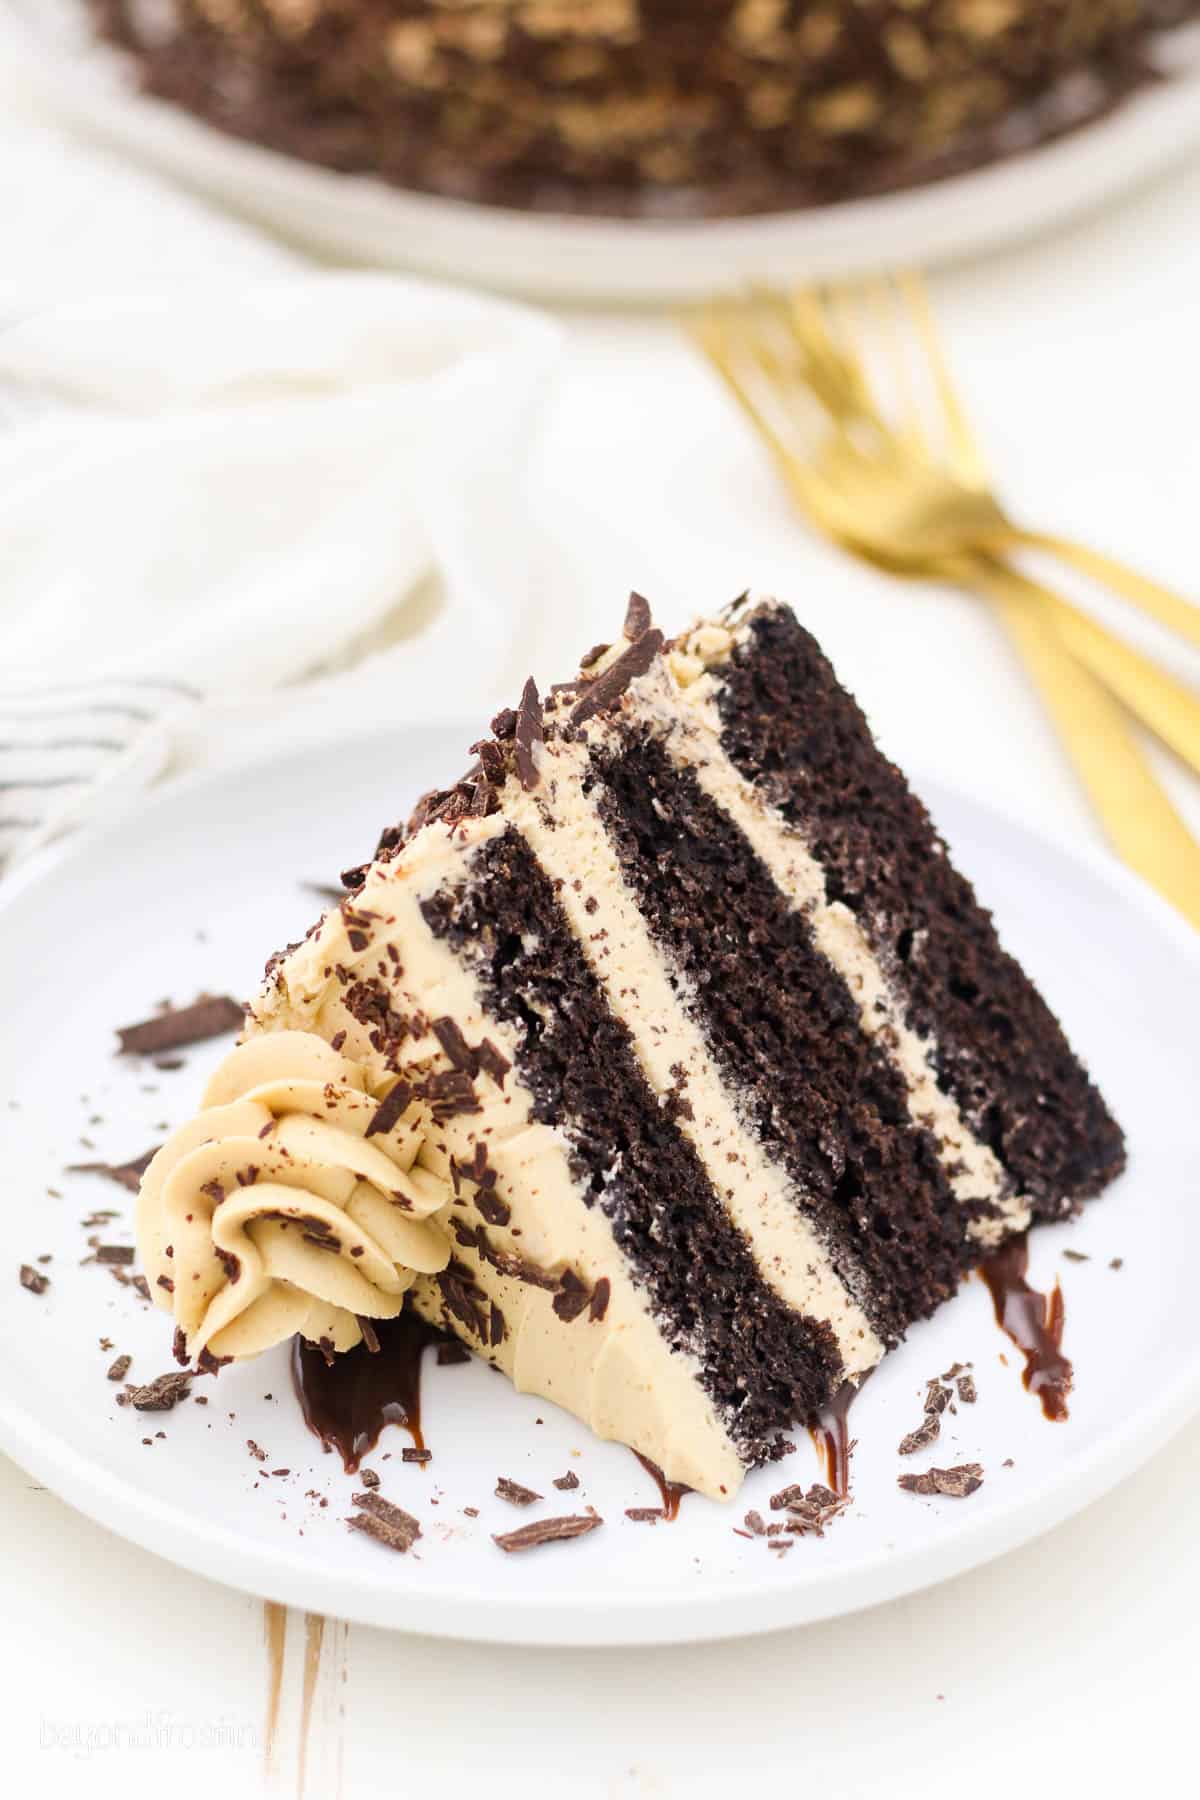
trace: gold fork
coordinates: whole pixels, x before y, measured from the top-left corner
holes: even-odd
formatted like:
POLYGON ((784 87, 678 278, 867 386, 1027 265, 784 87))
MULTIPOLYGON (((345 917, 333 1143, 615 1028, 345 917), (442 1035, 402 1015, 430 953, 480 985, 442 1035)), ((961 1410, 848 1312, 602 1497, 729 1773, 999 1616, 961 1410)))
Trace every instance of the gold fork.
POLYGON ((1097 552, 1017 526, 999 506, 953 385, 923 289, 912 277, 851 297, 801 293, 789 301, 765 295, 743 306, 713 309, 697 322, 698 339, 771 449, 802 509, 820 529, 858 555, 901 576, 951 580, 986 593, 998 608, 1046 703, 1103 824, 1118 853, 1200 926, 1200 851, 1156 778, 1131 727, 1126 706, 1200 770, 1200 707, 1188 690, 1065 600, 1012 567, 1002 552, 1016 545, 1055 550, 1092 576, 1104 572, 1123 597, 1200 643, 1200 609, 1097 552), (849 325, 866 300, 889 353, 899 419, 882 409, 849 325), (918 401, 918 375, 932 391, 939 442, 930 440, 918 401), (915 335, 923 349, 924 367, 914 372, 903 353, 904 338, 915 335))

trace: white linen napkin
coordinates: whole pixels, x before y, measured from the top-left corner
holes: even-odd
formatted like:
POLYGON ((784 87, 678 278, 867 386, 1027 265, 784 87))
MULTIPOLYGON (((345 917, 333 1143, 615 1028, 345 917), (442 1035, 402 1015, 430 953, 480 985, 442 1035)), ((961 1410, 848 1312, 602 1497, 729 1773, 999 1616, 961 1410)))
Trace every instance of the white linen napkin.
POLYGON ((0 283, 0 867, 88 809, 107 783, 147 779, 160 764, 173 714, 201 699, 223 708, 264 706, 275 688, 337 663, 385 630, 406 640, 389 661, 389 696, 398 716, 427 716, 452 688, 467 713, 512 687, 507 651, 529 609, 531 584, 522 472, 560 344, 557 327, 531 310, 415 280, 376 274, 315 271, 142 175, 111 169, 113 242, 96 268, 106 185, 89 152, 36 133, 13 159, 0 138, 0 223, 7 231, 14 159, 41 199, 35 241, 0 283), (136 198, 148 200, 139 228, 164 237, 165 275, 144 236, 130 279, 118 247, 138 230, 136 198), (414 593, 432 571, 441 576, 436 603, 414 593), (90 259, 76 229, 86 191, 90 259))

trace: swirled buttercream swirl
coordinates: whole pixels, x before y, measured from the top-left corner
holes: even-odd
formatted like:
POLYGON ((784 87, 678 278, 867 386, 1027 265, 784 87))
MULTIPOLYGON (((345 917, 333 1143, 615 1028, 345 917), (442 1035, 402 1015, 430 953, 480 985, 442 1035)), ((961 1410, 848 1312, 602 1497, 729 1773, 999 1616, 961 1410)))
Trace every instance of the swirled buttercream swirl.
POLYGON ((358 1320, 395 1317, 416 1275, 439 1273, 449 1262, 450 1244, 436 1217, 452 1198, 449 1184, 415 1162, 424 1134, 419 1105, 410 1105, 392 1122, 381 1107, 393 1082, 372 1087, 366 1070, 311 1033, 285 1030, 254 1037, 237 1047, 212 1075, 200 1112, 162 1146, 145 1172, 139 1196, 137 1234, 142 1265, 157 1304, 172 1311, 188 1356, 249 1357, 298 1332, 335 1350, 349 1349, 363 1336, 358 1320))

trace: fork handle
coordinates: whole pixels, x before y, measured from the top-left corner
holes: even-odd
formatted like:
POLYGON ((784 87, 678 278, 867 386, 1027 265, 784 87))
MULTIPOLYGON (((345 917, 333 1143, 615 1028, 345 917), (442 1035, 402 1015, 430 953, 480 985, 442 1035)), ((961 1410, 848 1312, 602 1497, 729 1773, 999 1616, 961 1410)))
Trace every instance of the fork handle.
POLYGON ((1193 644, 1200 647, 1200 607, 1107 554, 1071 539, 1015 526, 1009 541, 1053 555, 1071 564, 1099 584, 1108 586, 1121 597, 1193 644))
POLYGON ((1045 585, 1031 579, 996 556, 980 554, 955 560, 961 577, 986 593, 995 593, 998 584, 1028 607, 1037 609, 1053 626, 1066 648, 1157 736, 1200 774, 1200 702, 1192 691, 1045 585))
POLYGON ((1117 855, 1200 929, 1200 849, 1157 778, 1133 732, 1128 712, 1099 679, 1069 652, 1045 614, 1030 604, 1023 577, 998 565, 986 577, 987 588, 1055 724, 1063 744, 1117 855))

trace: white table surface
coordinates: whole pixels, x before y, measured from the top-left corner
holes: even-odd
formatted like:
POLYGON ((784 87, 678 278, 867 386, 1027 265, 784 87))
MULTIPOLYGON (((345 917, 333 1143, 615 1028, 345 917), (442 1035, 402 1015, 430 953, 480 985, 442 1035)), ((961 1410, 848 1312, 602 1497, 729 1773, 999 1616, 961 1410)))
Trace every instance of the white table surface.
MULTIPOLYGON (((1200 1423, 1109 1497, 1047 1537, 973 1575, 861 1616, 749 1642, 665 1651, 574 1653, 479 1649, 289 1616, 277 1724, 271 1735, 263 1604, 172 1569, 89 1524, 0 1457, 0 1746, 9 1792, 190 1796, 284 1794, 323 1800, 379 1794, 653 1796, 806 1791, 835 1796, 1116 1792, 1152 1786, 1173 1767, 1172 1792, 1195 1794, 1194 1691, 1200 1658, 1200 1553, 1195 1532, 1200 1423)), ((1069 839, 1095 837, 1087 810, 1008 649, 983 611, 955 595, 892 587, 812 542, 799 528, 741 425, 667 320, 575 314, 571 357, 536 470, 539 511, 554 546, 535 666, 553 671, 607 629, 629 585, 649 593, 668 623, 751 585, 792 598, 868 708, 889 750, 1069 839)), ((939 277, 936 294, 977 419, 1012 498, 1045 523, 1084 534, 1197 593, 1200 167, 1060 239, 939 277)), ((1200 830, 1198 785, 1163 765, 1175 795, 1200 830)), ((192 754, 215 763, 244 751, 245 733, 192 754)))

